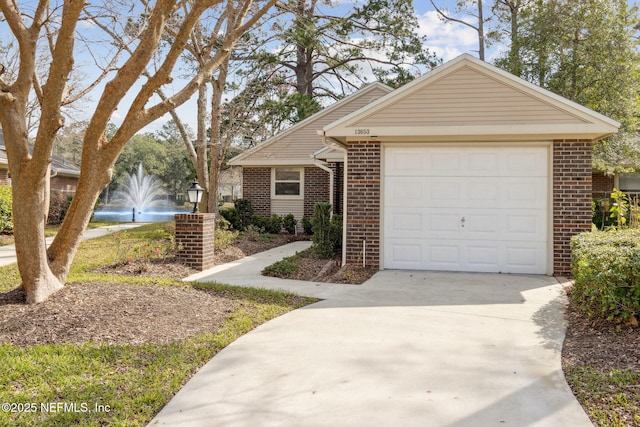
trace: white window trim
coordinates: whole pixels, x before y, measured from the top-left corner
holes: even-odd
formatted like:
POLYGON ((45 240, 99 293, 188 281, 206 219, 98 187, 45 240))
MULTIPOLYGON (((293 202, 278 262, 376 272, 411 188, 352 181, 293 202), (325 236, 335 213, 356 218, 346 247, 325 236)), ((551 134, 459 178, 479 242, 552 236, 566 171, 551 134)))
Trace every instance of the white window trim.
POLYGON ((271 170, 271 199, 294 200, 299 200, 304 199, 304 176, 305 172, 304 167, 289 167, 284 166, 280 167, 272 167, 271 170), (275 195, 275 185, 276 181, 275 179, 276 173, 276 169, 292 169, 299 170, 300 174, 300 195, 275 195))

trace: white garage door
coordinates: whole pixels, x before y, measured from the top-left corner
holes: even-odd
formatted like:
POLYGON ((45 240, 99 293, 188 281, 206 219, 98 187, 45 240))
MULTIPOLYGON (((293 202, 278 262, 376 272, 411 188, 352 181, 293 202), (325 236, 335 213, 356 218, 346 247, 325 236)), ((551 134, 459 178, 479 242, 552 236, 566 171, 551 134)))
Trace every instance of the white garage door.
POLYGON ((384 268, 539 274, 546 274, 547 252, 547 226, 548 160, 546 147, 416 147, 387 147, 385 151, 383 203, 384 208, 384 268))

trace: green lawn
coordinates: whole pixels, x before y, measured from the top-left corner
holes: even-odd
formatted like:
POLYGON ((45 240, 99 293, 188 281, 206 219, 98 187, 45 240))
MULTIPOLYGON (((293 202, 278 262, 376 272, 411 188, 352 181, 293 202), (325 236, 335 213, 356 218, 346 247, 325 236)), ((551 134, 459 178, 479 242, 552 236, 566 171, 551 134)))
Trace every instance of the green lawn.
MULTIPOLYGON (((0 410, 0 425, 41 426, 100 425, 145 426, 191 376, 200 367, 225 346, 265 321, 312 302, 314 300, 278 292, 209 284, 191 285, 176 280, 97 274, 88 271, 94 267, 133 257, 163 256, 170 246, 170 230, 163 224, 152 224, 117 234, 83 242, 74 262, 68 281, 108 281, 129 285, 200 286, 241 303, 228 315, 221 329, 174 344, 110 345, 87 342, 81 345, 57 344, 20 347, 10 344, 0 344, 0 358, 3 367, 0 372, 0 403, 5 403, 0 410)), ((0 267, 0 292, 19 286, 20 280, 15 265, 0 267)))

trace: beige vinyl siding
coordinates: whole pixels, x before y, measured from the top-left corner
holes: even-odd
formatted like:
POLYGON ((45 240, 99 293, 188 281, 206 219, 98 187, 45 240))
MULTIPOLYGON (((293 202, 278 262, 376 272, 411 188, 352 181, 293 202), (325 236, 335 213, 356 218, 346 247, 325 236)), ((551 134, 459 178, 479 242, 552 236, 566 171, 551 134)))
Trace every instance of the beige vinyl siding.
POLYGON ((394 126, 446 126, 508 124, 577 124, 586 122, 571 114, 500 81, 468 66, 464 66, 453 72, 442 76, 439 80, 432 82, 421 90, 417 90, 396 102, 350 125, 355 127, 394 126))
POLYGON ((289 161, 293 164, 297 162, 304 162, 301 164, 311 164, 311 154, 323 147, 322 139, 317 132, 325 126, 366 105, 389 92, 378 87, 374 87, 366 93, 361 96, 354 94, 349 102, 345 102, 342 106, 333 109, 326 114, 322 114, 317 118, 292 131, 276 137, 273 143, 266 143, 262 148, 257 150, 243 159, 244 164, 254 161, 263 161, 267 160, 280 161, 284 160, 289 161))
POLYGON ((271 213, 276 214, 282 216, 292 213, 299 223, 304 214, 304 200, 291 200, 271 199, 271 213))

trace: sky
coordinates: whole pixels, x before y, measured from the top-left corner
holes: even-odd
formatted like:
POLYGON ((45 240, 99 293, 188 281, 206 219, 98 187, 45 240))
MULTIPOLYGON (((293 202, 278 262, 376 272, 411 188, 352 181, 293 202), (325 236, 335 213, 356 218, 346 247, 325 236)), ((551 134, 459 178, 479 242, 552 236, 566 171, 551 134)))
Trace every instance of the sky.
MULTIPOLYGON (((437 57, 446 62, 464 53, 477 56, 477 33, 472 29, 460 24, 444 22, 433 8, 429 0, 415 0, 414 4, 419 23, 418 33, 427 37, 426 45, 430 51, 435 53, 437 57)), ((194 99, 178 109, 179 113, 190 126, 195 129, 196 108, 194 99)), ((168 114, 142 130, 146 132, 153 132, 161 128, 163 124, 171 119, 168 114)), ((78 111, 74 118, 79 120, 88 119, 91 112, 91 100, 81 107, 83 111, 78 111)), ((505 47, 500 45, 490 47, 487 52, 487 61, 491 62, 505 47)), ((0 40, 9 40, 8 30, 0 18, 0 40)), ((127 108, 121 108, 113 115, 113 120, 118 126, 127 108)), ((454 7, 455 0, 438 0, 436 3, 442 6, 454 7)), ((339 7, 344 8, 349 7, 354 3, 343 0, 338 0, 339 7)), ((91 99, 98 99, 101 91, 95 91, 91 93, 91 99)), ((32 4, 33 0, 18 1, 19 4, 32 4)), ((630 3, 635 3, 640 0, 630 0, 630 3)))

